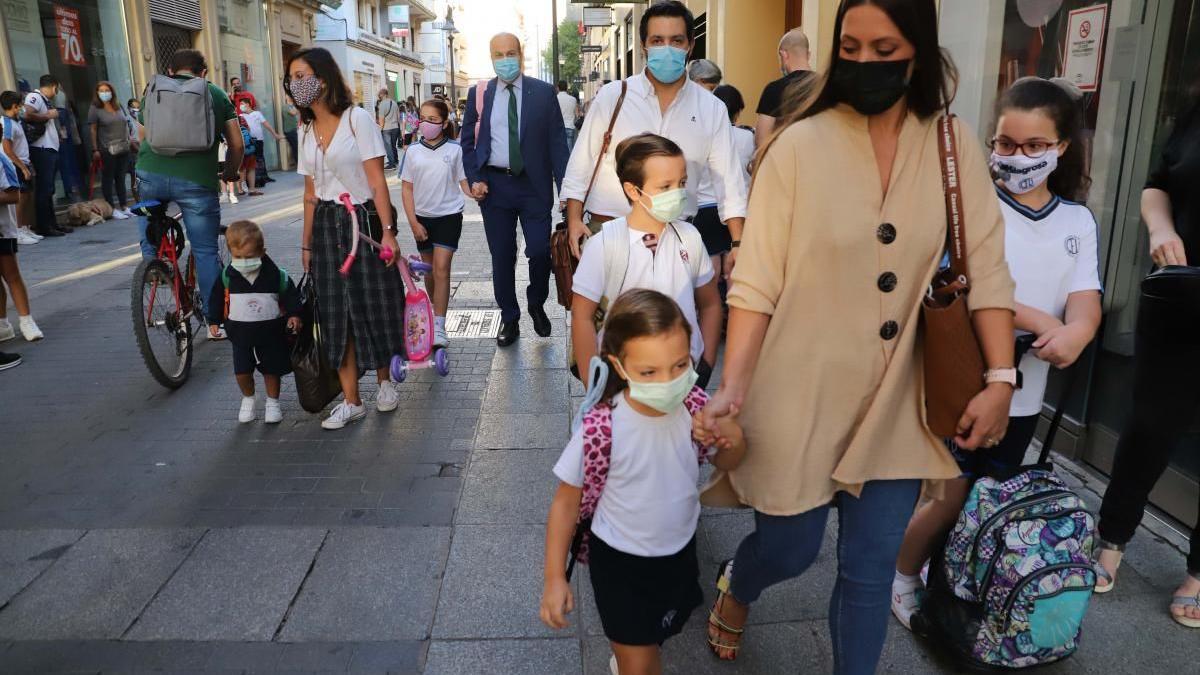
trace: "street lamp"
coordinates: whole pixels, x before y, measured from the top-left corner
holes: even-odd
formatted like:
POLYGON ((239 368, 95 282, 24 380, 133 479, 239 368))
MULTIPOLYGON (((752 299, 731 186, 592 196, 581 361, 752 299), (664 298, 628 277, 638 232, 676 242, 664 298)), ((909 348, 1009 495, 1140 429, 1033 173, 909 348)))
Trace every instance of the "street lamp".
POLYGON ((446 12, 446 18, 442 25, 441 29, 447 33, 449 45, 450 68, 449 77, 451 108, 453 109, 457 106, 456 75, 455 66, 454 35, 458 33, 453 20, 453 6, 448 6, 446 12))

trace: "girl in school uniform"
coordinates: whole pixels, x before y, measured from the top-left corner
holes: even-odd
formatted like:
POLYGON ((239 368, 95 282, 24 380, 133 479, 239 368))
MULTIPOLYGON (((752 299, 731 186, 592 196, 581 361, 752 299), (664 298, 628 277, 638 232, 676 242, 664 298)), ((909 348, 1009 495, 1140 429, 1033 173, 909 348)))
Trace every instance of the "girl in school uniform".
POLYGON ((931 501, 917 510, 906 531, 893 583, 892 612, 906 628, 918 604, 916 593, 922 586, 919 571, 955 522, 974 478, 1005 472, 1021 465, 1036 431, 1050 368, 1065 369, 1073 364, 1093 338, 1102 319, 1096 221, 1087 206, 1070 200, 1084 197, 1090 184, 1082 141, 1083 117, 1075 87, 1064 81, 1030 77, 1014 83, 998 103, 991 162, 1005 224, 1005 253, 1016 288, 1015 336, 1036 335, 1033 347, 1019 362, 1024 385, 1013 394, 1007 434, 994 447, 982 447, 971 452, 954 450, 964 477, 948 483, 944 500, 931 501))
POLYGON ((313 275, 319 306, 319 325, 327 362, 337 367, 344 398, 321 424, 331 431, 363 418, 367 413, 359 391, 360 370, 376 370, 379 384, 376 405, 380 413, 397 409, 400 395, 388 372, 392 355, 403 353, 403 290, 393 260, 386 263, 373 251, 361 253, 345 278, 338 271, 351 247, 351 217, 339 199, 344 192, 350 195, 362 231, 396 253, 400 250, 395 237, 395 215, 383 170, 384 142, 371 113, 354 106, 338 65, 330 53, 322 48, 301 49, 289 60, 284 84, 302 116, 297 172, 305 176, 304 221, 302 239, 302 262, 305 270, 313 275))
POLYGON ((726 470, 736 468, 745 452, 745 441, 734 415, 721 420, 721 441, 693 434, 693 415, 708 399, 698 386, 690 349, 691 326, 677 302, 657 290, 637 289, 624 293, 610 306, 600 356, 593 365, 596 380, 580 414, 580 423, 553 470, 560 481, 548 517, 541 618, 551 628, 567 627, 566 615, 575 605, 566 573, 567 554, 576 536, 586 537, 586 549, 574 547, 580 562, 587 562, 598 611, 614 654, 609 670, 615 673, 661 673, 660 645, 681 631, 691 612, 704 600, 698 579, 695 533, 699 515, 699 466, 704 460, 726 470))
POLYGON ((445 319, 449 298, 452 259, 457 250, 461 234, 465 202, 464 195, 471 195, 463 166, 461 146, 450 138, 449 109, 444 101, 432 99, 423 103, 420 109, 421 119, 417 130, 420 140, 407 150, 400 173, 403 207, 422 259, 433 266, 433 272, 424 279, 434 307, 435 321, 434 345, 446 347, 445 319))

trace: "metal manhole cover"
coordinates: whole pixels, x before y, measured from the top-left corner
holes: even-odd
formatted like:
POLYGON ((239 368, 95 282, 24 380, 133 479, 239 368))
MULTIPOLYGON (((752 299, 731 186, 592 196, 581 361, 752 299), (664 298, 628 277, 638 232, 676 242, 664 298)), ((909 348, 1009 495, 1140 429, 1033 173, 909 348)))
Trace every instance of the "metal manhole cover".
POLYGON ((448 310, 446 320, 446 329, 448 337, 452 339, 491 338, 497 337, 500 325, 500 310, 448 310))

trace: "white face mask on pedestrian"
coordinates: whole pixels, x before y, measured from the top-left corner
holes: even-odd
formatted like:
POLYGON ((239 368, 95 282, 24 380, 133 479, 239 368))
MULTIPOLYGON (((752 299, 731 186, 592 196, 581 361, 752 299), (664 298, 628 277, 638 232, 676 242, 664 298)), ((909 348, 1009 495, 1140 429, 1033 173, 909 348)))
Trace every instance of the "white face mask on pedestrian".
POLYGON ((1011 194, 1025 194, 1035 189, 1046 181, 1057 167, 1059 151, 1055 148, 1036 158, 1030 158, 1019 152, 1009 156, 1003 156, 993 152, 990 159, 991 166, 997 177, 1011 194))

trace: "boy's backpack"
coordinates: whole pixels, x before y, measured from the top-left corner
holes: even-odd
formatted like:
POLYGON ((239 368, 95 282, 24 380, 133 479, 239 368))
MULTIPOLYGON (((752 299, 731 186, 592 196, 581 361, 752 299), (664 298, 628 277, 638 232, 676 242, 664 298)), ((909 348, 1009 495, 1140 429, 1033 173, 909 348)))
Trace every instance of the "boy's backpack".
POLYGON ((1022 668, 1050 663, 1071 656, 1078 646, 1081 624, 1097 581, 1092 562, 1096 534, 1095 520, 1080 498, 1054 474, 1047 457, 1066 402, 1063 396, 1037 464, 1008 477, 983 477, 975 483, 943 551, 930 562, 926 592, 912 618, 913 631, 933 638, 950 649, 962 667, 974 669, 1022 668))
MULTIPOLYGON (((23 117, 21 123, 27 142, 32 143, 38 140, 44 136, 48 127, 48 121, 31 121, 23 117)), ((49 100, 39 91, 35 93, 42 98, 47 111, 53 109, 49 100)))
POLYGON ((215 121, 212 100, 207 80, 198 76, 180 80, 166 75, 156 74, 146 87, 142 112, 146 134, 146 139, 157 155, 174 156, 182 153, 207 151, 215 142, 215 121))
MULTIPOLYGON (((586 400, 574 425, 583 427, 585 452, 583 457, 584 473, 581 503, 575 532, 570 550, 571 558, 566 572, 569 581, 576 562, 588 564, 590 529, 592 520, 607 481, 612 448, 612 404, 606 401, 590 406, 586 400)), ((703 388, 694 387, 683 403, 690 414, 694 416, 702 410, 709 400, 703 388)), ((693 440, 698 462, 702 465, 709 458, 709 450, 693 440)), ((590 392, 602 392, 605 383, 593 381, 590 392)))
MULTIPOLYGON (((228 267, 223 267, 221 274, 221 279, 224 289, 224 308, 223 317, 229 317, 230 303, 229 278, 228 267)), ((278 290, 280 309, 284 311, 284 303, 283 298, 288 289, 289 279, 286 270, 280 267, 279 270, 280 277, 278 290)))
POLYGON ((254 156, 256 153, 256 145, 249 129, 244 122, 240 122, 239 125, 244 145, 244 157, 254 156))

